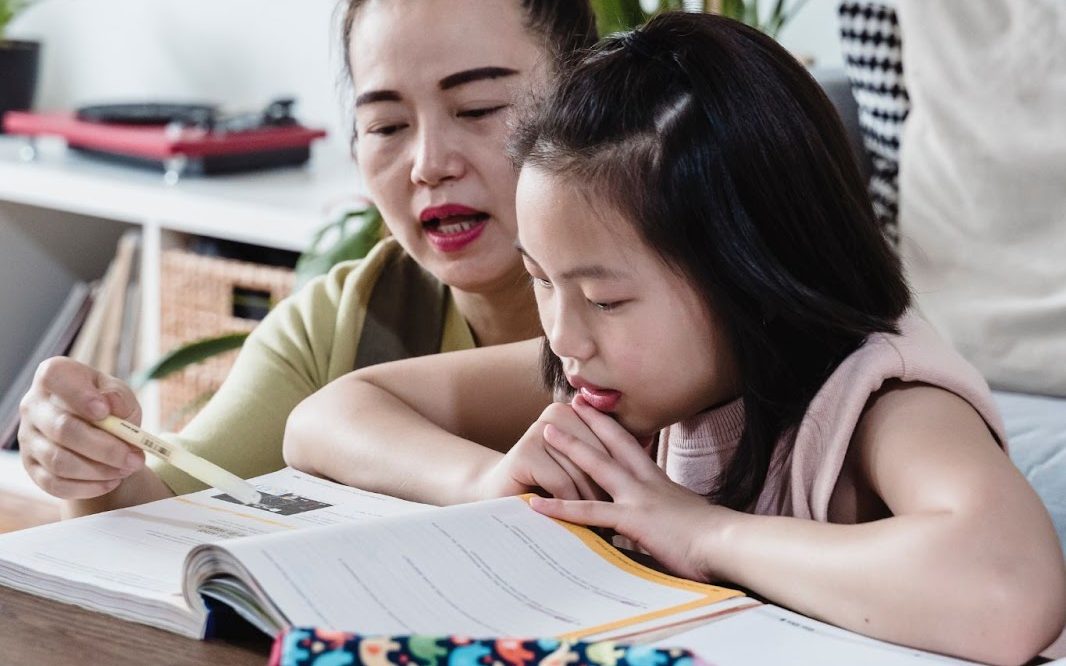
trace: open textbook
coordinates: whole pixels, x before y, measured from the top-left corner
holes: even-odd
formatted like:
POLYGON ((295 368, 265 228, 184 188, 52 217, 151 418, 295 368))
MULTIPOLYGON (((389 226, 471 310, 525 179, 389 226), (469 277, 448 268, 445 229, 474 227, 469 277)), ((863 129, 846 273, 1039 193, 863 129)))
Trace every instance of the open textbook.
POLYGON ((722 612, 704 622, 650 643, 656 647, 689 649, 714 666, 749 666, 753 664, 788 664, 795 666, 928 666, 948 664, 958 666, 979 666, 975 663, 876 640, 826 624, 771 604, 760 604, 746 608, 741 612, 722 612))
POLYGON ((265 497, 259 505, 243 506, 214 489, 134 507, 0 535, 0 584, 200 639, 211 633, 211 604, 222 602, 270 636, 295 624, 350 629, 367 634, 435 634, 548 636, 602 638, 655 630, 739 604, 753 604, 736 591, 667 576, 629 560, 589 530, 557 522, 533 511, 522 498, 507 498, 450 507, 433 507, 357 490, 286 469, 250 480, 265 497))

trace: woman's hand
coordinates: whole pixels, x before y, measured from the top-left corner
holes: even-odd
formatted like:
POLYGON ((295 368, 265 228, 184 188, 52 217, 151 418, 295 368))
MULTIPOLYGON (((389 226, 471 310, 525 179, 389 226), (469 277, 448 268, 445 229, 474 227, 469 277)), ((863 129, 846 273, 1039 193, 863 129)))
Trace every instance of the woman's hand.
POLYGON ((557 448, 548 445, 544 434, 546 429, 564 430, 586 447, 606 453, 598 439, 570 405, 559 403, 550 404, 513 447, 505 454, 478 481, 474 499, 485 499, 517 495, 530 492, 544 492, 554 497, 570 500, 588 499, 607 499, 607 494, 576 464, 557 448))
POLYGON ((577 436, 563 425, 552 423, 545 426, 543 436, 550 451, 574 465, 609 495, 612 501, 578 501, 558 496, 554 499, 535 498, 532 503, 534 509, 551 517, 582 525, 610 528, 628 538, 673 572, 688 579, 703 581, 712 579, 712 569, 706 559, 706 554, 714 551, 707 543, 734 512, 711 504, 703 497, 670 480, 651 458, 638 441, 611 417, 596 410, 579 396, 572 402, 573 410, 581 419, 584 429, 590 431, 597 440, 591 444, 587 435, 577 436))
POLYGON ((20 403, 21 421, 18 434, 22 462, 32 480, 50 495, 69 500, 96 498, 115 490, 125 478, 144 467, 144 454, 91 424, 111 414, 136 424, 141 420, 141 408, 131 389, 119 380, 68 358, 56 357, 43 362, 38 368, 31 388, 20 403))

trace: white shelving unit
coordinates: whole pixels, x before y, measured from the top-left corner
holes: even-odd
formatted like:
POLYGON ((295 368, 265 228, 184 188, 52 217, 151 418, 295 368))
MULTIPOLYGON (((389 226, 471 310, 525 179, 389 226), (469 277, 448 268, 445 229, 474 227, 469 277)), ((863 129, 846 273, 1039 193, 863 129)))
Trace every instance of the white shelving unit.
MULTIPOLYGON (((142 229, 142 303, 141 362, 158 358, 160 329, 159 306, 162 298, 180 298, 180 294, 159 294, 161 251, 182 242, 190 234, 297 251, 305 250, 314 230, 323 224, 334 209, 361 196, 362 188, 354 165, 343 149, 325 142, 315 146, 312 160, 304 167, 229 176, 189 177, 167 186, 161 173, 99 162, 68 151, 60 141, 39 141, 36 159, 26 162, 23 154, 24 140, 0 135, 0 354, 10 362, 0 362, 0 371, 28 353, 72 282, 95 270, 102 274, 101 258, 113 253, 115 236, 129 225, 142 229), (4 266, 17 258, 31 253, 35 260, 4 278, 4 266), (33 294, 36 285, 54 284, 58 280, 67 286, 52 287, 49 294, 33 294), (98 256, 95 265, 71 267, 82 256, 98 256)), ((151 389, 143 395, 146 427, 158 425, 158 398, 151 389)))

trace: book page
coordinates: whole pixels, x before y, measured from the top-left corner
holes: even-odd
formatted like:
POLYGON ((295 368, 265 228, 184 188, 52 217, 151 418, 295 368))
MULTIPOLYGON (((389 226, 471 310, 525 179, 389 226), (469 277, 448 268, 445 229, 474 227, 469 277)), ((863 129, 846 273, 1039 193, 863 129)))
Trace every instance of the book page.
POLYGON ((294 540, 281 535, 225 543, 225 550, 236 557, 292 625, 326 627, 368 634, 455 634, 475 636, 579 636, 704 606, 741 593, 685 581, 654 572, 623 558, 601 540, 581 537, 591 532, 571 529, 531 509, 523 499, 514 497, 451 507, 335 529, 306 531, 294 540))
MULTIPOLYGON (((122 617, 160 625, 138 615, 144 611, 133 603, 149 603, 161 608, 171 607, 172 616, 192 615, 182 596, 183 564, 187 553, 197 545, 246 536, 298 530, 308 527, 369 520, 423 509, 427 506, 347 487, 287 469, 250 480, 265 495, 262 505, 244 506, 213 489, 133 507, 47 525, 0 536, 0 583, 47 597, 77 603, 122 617)), ((163 627, 188 633, 188 621, 184 631, 166 623, 163 627)))
POLYGON ((767 604, 726 616, 719 620, 650 644, 656 647, 678 647, 690 649, 706 661, 717 666, 747 666, 751 664, 787 664, 819 666, 920 666, 924 664, 951 664, 962 665, 974 663, 880 641, 829 625, 782 608, 767 604))

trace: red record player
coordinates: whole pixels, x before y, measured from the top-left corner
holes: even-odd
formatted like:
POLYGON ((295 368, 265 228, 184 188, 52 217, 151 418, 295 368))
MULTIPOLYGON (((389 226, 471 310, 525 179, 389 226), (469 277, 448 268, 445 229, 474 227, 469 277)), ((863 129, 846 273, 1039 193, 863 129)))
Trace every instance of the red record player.
POLYGON ((309 158, 311 142, 327 135, 324 130, 304 127, 290 115, 292 100, 274 101, 261 113, 224 117, 211 106, 179 104, 128 104, 85 107, 76 112, 7 112, 3 118, 4 132, 30 139, 29 158, 34 156, 33 141, 40 136, 57 136, 66 140, 68 147, 110 161, 162 169, 170 183, 185 175, 203 175, 240 172, 266 168, 304 164, 309 158))

